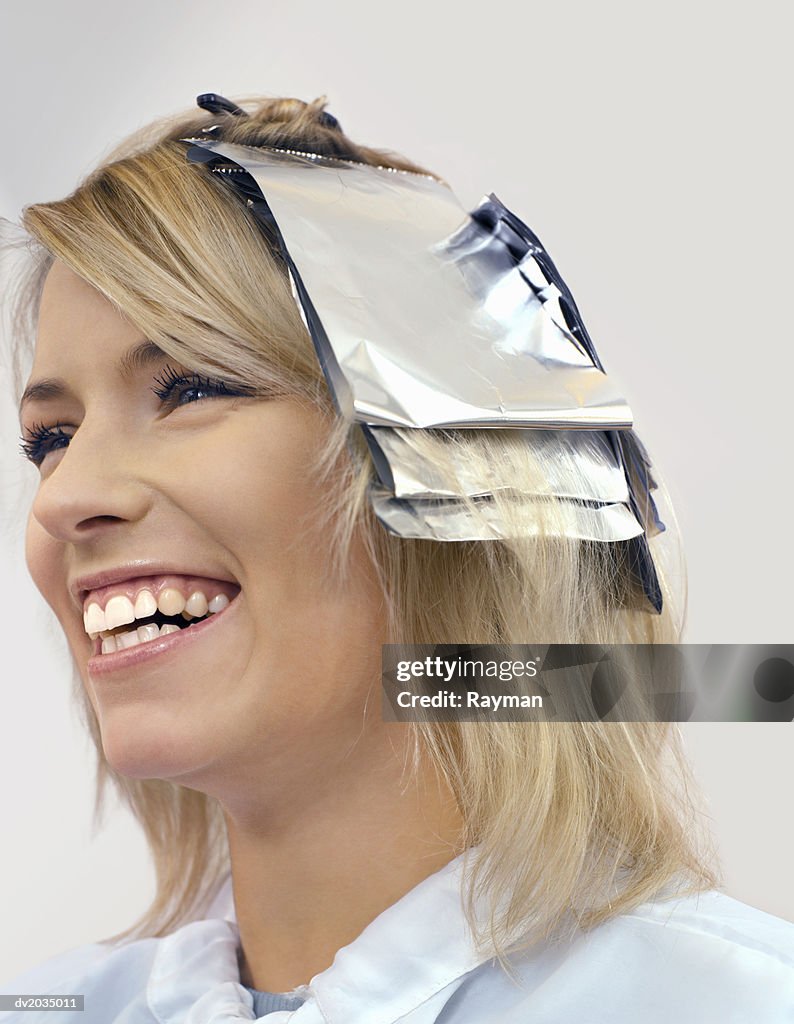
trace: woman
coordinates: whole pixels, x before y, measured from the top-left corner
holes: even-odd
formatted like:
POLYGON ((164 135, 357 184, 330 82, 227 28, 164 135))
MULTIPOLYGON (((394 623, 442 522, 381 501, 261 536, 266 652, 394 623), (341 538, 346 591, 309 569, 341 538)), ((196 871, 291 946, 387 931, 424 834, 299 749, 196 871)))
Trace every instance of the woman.
MULTIPOLYGON (((382 643, 677 642, 676 595, 659 561, 660 615, 614 597, 636 589, 627 565, 607 556, 607 545, 550 535, 454 544, 405 539, 385 531, 365 499, 373 462, 332 399, 277 248, 210 168, 186 161, 184 140, 215 130, 227 143, 302 151, 427 175, 402 157, 354 144, 318 102, 258 98, 163 120, 126 142, 66 200, 27 207, 23 224, 40 245, 38 269, 20 293, 19 338, 35 325, 35 345, 20 412, 24 452, 41 474, 25 540, 30 573, 65 630, 73 658, 76 687, 99 757, 100 785, 115 785, 147 833, 157 869, 157 898, 135 926, 109 940, 61 954, 6 986, 7 993, 84 994, 86 1023, 204 1024, 250 1020, 378 1024, 595 1021, 782 1022, 794 1013, 793 927, 715 891, 716 875, 692 837, 692 812, 677 790, 687 769, 668 727, 655 723, 386 723, 378 694, 382 643), (672 777, 664 766, 669 752, 678 756, 672 777)), ((471 458, 495 458, 494 435, 485 430, 469 437, 471 458)), ((425 440, 442 469, 449 449, 429 434, 425 440)), ((35 1012, 13 1010, 4 1019, 34 1021, 35 1012)))

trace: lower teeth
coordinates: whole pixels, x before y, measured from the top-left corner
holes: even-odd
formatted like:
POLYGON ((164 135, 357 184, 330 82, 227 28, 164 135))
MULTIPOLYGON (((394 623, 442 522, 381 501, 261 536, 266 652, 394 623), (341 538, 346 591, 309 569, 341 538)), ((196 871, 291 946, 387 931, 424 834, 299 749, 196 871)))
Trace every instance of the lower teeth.
POLYGON ((181 630, 189 626, 181 627, 172 623, 166 623, 159 627, 154 623, 150 623, 129 631, 103 638, 101 645, 101 654, 107 654, 133 647, 181 630))

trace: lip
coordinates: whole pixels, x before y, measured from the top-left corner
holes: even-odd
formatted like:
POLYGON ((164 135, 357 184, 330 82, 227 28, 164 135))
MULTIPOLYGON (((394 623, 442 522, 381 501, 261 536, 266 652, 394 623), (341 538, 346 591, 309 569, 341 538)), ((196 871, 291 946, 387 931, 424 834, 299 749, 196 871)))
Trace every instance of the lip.
POLYGON ((68 589, 73 599, 82 612, 85 599, 91 591, 114 584, 130 581, 142 577, 160 575, 177 575, 213 579, 238 585, 238 581, 229 575, 211 568, 182 565, 172 562, 162 562, 146 559, 140 559, 127 562, 121 565, 78 577, 69 582, 68 589))
POLYGON ((148 641, 126 649, 108 654, 101 654, 101 639, 97 638, 94 642, 92 656, 88 659, 87 666, 88 673, 93 677, 99 677, 122 671, 136 668, 155 659, 162 659, 185 652, 190 646, 199 643, 223 621, 228 623, 230 617, 234 617, 234 610, 240 603, 241 591, 225 608, 196 624, 152 641, 148 641))

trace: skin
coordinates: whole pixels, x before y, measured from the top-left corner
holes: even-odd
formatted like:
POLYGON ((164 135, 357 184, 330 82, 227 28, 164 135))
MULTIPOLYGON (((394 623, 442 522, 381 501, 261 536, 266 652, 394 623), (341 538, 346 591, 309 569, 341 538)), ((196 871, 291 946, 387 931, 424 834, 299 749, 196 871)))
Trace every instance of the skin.
POLYGON ((241 938, 241 981, 268 991, 288 991, 329 967, 337 950, 355 939, 376 916, 459 852, 460 816, 450 791, 426 766, 410 784, 403 774, 407 726, 383 722, 380 709, 380 646, 386 639, 383 599, 359 541, 352 548, 350 581, 333 592, 323 567, 324 538, 311 518, 321 496, 304 469, 325 425, 321 413, 289 400, 207 395, 183 404, 164 404, 150 389, 164 367, 190 372, 169 357, 123 376, 117 361, 144 336, 97 291, 57 260, 45 282, 31 380, 59 376, 69 386, 66 396, 30 401, 20 413, 25 437, 34 423, 61 424, 71 440, 45 457, 26 532, 26 559, 33 580, 60 621, 99 723, 105 756, 115 770, 129 777, 167 779, 218 798, 227 823, 235 901, 241 938), (189 649, 105 677, 90 675, 91 644, 67 585, 74 577, 144 557, 166 560, 210 577, 233 578, 243 587, 236 613, 189 649))

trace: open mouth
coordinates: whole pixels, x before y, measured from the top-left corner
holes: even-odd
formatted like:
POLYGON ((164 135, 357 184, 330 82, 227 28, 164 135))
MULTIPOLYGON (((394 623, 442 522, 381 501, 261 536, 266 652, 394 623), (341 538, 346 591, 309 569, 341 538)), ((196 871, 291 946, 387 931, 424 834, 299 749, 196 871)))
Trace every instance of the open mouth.
POLYGON ((87 598, 84 613, 84 626, 91 639, 91 653, 87 666, 92 676, 134 666, 177 648, 186 652, 191 645, 215 628, 215 624, 228 616, 239 603, 241 587, 229 581, 212 580, 172 575, 163 575, 115 585, 104 591, 95 591, 87 598))
POLYGON ((212 601, 206 613, 195 616, 188 612, 167 615, 158 609, 154 614, 133 623, 102 631, 96 639, 94 653, 103 656, 111 654, 156 640, 160 637, 184 630, 191 630, 201 623, 224 610, 231 602, 225 594, 220 594, 212 601))

